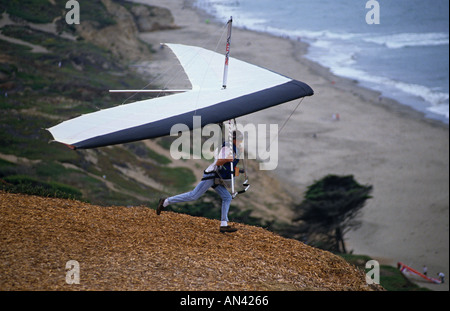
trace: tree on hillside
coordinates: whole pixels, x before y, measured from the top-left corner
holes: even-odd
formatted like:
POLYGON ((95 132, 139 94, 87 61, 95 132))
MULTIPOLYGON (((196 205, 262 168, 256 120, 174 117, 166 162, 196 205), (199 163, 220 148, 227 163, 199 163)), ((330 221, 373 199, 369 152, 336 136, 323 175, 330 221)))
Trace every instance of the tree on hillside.
POLYGON ((302 220, 305 225, 303 230, 307 237, 308 243, 332 251, 346 253, 344 241, 344 236, 350 229, 354 229, 360 226, 361 222, 356 219, 356 217, 364 205, 367 199, 371 198, 370 193, 373 187, 369 185, 361 185, 355 181, 352 175, 344 176, 329 175, 309 186, 303 201, 297 208, 298 215, 296 221, 302 220))

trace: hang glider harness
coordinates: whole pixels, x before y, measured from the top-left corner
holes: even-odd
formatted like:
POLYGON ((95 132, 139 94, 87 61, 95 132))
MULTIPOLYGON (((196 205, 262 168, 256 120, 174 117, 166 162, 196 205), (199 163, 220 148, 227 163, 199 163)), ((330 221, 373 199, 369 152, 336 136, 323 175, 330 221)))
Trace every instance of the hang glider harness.
MULTIPOLYGON (((230 150, 232 154, 232 161, 230 162, 231 174, 231 194, 233 198, 240 194, 245 193, 250 187, 245 164, 245 154, 241 159, 244 167, 243 172, 245 175, 245 180, 242 185, 243 185, 244 189, 240 191, 236 191, 235 183, 235 179, 236 175, 235 170, 239 175, 239 169, 236 167, 234 167, 235 155, 236 157, 235 147, 233 144, 233 131, 237 130, 235 118, 228 120, 228 144, 232 147, 228 150, 230 150)), ((223 89, 226 89, 227 84, 228 72, 229 58, 231 42, 232 22, 232 18, 231 16, 227 24, 227 37, 226 46, 225 61, 223 77, 223 89)), ((222 177, 220 173, 220 168, 217 168, 216 174, 219 178, 221 184, 227 186, 227 184, 222 177)))
MULTIPOLYGON (((233 133, 236 129, 236 119, 229 120, 228 125, 229 132, 228 133, 228 142, 223 141, 222 148, 227 146, 230 154, 224 155, 231 161, 219 167, 217 165, 213 172, 204 172, 208 176, 201 178, 204 180, 214 179, 214 183, 212 187, 214 188, 220 185, 225 186, 230 192, 233 198, 240 194, 245 193, 250 187, 250 185, 245 162, 245 155, 238 157, 239 161, 242 161, 243 169, 244 170, 240 170, 237 166, 234 165, 236 159, 237 149, 233 142, 233 133), (243 189, 239 191, 236 190, 236 177, 241 173, 243 173, 245 178, 244 182, 242 183, 243 189), (224 166, 229 164, 230 168, 229 169, 224 166), (215 173, 212 176, 211 173, 215 173)), ((223 149, 219 149, 221 150, 216 150, 216 155, 220 155, 223 149)))

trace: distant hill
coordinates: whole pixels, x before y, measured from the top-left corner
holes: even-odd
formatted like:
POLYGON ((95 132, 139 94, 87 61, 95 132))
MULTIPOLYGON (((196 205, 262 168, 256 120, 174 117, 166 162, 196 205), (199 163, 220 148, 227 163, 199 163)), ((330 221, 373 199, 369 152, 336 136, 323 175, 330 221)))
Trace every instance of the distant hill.
POLYGON ((158 217, 154 210, 144 207, 98 206, 72 200, 0 192, 0 224, 2 239, 2 248, 0 254, 0 290, 214 290, 331 290, 364 291, 378 289, 366 285, 364 273, 336 255, 306 245, 298 241, 284 238, 259 227, 237 224, 238 232, 231 234, 219 233, 219 221, 170 212, 164 212, 158 217), (76 260, 80 266, 80 284, 66 284, 66 262, 70 260, 76 260))

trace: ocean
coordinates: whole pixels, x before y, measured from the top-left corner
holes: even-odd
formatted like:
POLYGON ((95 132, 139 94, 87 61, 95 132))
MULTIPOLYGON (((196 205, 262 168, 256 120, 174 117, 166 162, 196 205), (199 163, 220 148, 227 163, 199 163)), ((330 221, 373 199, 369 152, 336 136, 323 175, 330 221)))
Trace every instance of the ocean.
POLYGON ((426 117, 449 124, 449 0, 380 0, 376 1, 358 0, 211 0, 195 0, 195 6, 225 23, 233 15, 233 26, 273 34, 307 42, 310 46, 306 57, 328 68, 336 75, 356 80, 362 86, 381 92, 381 96, 390 98, 424 113, 426 117), (368 23, 376 17, 379 17, 378 23, 368 23), (378 12, 373 4, 378 3, 378 12))

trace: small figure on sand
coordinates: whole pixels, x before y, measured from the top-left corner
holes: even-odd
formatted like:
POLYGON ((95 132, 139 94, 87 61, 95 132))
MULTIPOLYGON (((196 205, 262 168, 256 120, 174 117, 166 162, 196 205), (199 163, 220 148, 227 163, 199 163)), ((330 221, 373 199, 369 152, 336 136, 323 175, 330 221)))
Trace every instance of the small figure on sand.
POLYGON ((441 282, 441 284, 442 284, 446 283, 444 282, 445 274, 442 272, 441 272, 437 273, 437 274, 441 282))

